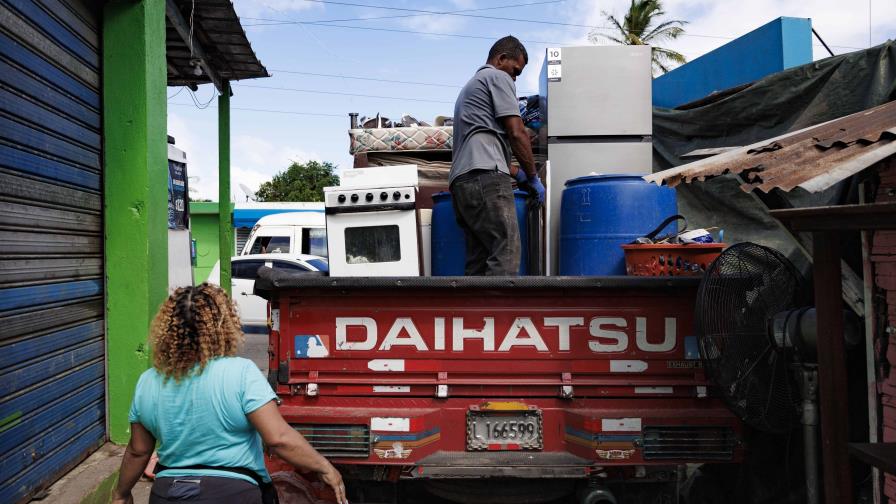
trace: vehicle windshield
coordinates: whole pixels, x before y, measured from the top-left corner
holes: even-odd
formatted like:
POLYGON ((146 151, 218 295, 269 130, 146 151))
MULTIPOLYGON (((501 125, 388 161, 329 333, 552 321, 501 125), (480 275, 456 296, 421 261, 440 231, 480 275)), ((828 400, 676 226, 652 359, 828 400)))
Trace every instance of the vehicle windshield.
POLYGON ((283 253, 290 253, 290 236, 260 236, 255 239, 249 252, 249 254, 283 253))

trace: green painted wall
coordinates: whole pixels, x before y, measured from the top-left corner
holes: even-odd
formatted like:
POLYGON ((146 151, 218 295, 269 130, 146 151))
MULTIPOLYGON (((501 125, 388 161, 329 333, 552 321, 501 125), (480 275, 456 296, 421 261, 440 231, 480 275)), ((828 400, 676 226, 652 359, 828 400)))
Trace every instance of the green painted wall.
MULTIPOLYGON (((190 225, 192 236, 196 241, 197 253, 197 262, 193 270, 193 277, 196 284, 204 282, 213 268, 219 257, 219 217, 218 210, 219 206, 217 202, 190 202, 190 225)), ((232 244, 228 250, 234 251, 236 244, 232 244)), ((233 203, 231 203, 231 215, 233 211, 233 203)))
POLYGON ((167 292, 167 182, 165 2, 160 0, 109 0, 104 7, 103 38, 103 79, 105 220, 106 292, 109 434, 112 442, 125 443, 129 437, 128 411, 138 377, 150 364, 147 337, 151 320, 167 292))
POLYGON ((230 201, 230 97, 231 91, 229 83, 225 82, 221 93, 218 98, 218 112, 219 126, 218 130, 219 164, 218 174, 219 178, 219 246, 220 272, 219 284, 227 293, 231 295, 231 266, 230 261, 232 246, 234 239, 234 232, 232 220, 232 213, 230 201))

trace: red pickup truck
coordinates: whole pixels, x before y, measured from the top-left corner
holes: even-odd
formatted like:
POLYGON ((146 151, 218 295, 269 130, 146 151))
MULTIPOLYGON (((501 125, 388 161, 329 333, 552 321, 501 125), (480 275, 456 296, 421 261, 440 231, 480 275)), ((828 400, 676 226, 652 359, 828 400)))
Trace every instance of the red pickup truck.
MULTIPOLYGON (((317 448, 339 466, 348 480, 425 480, 434 492, 455 501, 481 502, 534 485, 549 500, 578 492, 579 502, 642 502, 625 497, 647 491, 669 496, 652 502, 676 502, 685 464, 740 461, 743 453, 740 421, 708 392, 693 331, 693 312, 698 278, 600 277, 477 277, 335 278, 284 273, 262 268, 255 292, 270 300, 270 382, 281 399, 281 414, 317 448)), ((271 471, 284 470, 283 465, 270 461, 271 471)), ((539 498, 530 492, 524 502, 536 502, 539 498)))

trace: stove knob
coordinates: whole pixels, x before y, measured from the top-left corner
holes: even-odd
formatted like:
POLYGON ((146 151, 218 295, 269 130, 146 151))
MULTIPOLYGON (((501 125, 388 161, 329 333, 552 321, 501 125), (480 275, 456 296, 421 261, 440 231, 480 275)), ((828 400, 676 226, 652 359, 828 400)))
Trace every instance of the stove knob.
POLYGON ((372 193, 367 193, 365 197, 365 199, 367 202, 371 202, 372 201, 374 197, 372 193))
POLYGON ((388 196, 389 195, 385 192, 382 192, 380 195, 380 200, 383 201, 387 200, 388 196))
POLYGON ((356 194, 352 194, 350 198, 353 203, 356 203, 359 199, 358 195, 356 194))
POLYGON ((394 191, 392 196, 394 200, 399 200, 401 195, 402 194, 398 191, 394 191))
POLYGON ((346 197, 344 194, 340 194, 337 199, 337 200, 339 203, 343 203, 346 201, 346 197))
POLYGON ((405 194, 404 197, 406 199, 410 199, 410 194, 405 194))

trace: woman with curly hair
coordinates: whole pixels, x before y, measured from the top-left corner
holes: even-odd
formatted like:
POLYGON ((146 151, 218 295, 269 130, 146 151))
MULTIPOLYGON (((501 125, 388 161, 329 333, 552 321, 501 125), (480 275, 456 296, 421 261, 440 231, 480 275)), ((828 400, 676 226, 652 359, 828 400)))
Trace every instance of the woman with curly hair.
POLYGON ((298 468, 314 472, 335 492, 337 503, 346 504, 345 489, 340 473, 282 418, 276 405, 274 392, 253 362, 235 355, 243 340, 239 317, 231 300, 221 288, 205 283, 196 287, 178 288, 162 305, 152 324, 150 336, 154 366, 140 376, 130 410, 131 436, 121 464, 119 480, 113 495, 113 503, 132 503, 131 491, 147 464, 158 440, 159 465, 150 498, 150 504, 176 502, 262 504, 262 489, 271 492, 270 478, 265 468, 262 441, 271 452, 298 468))

